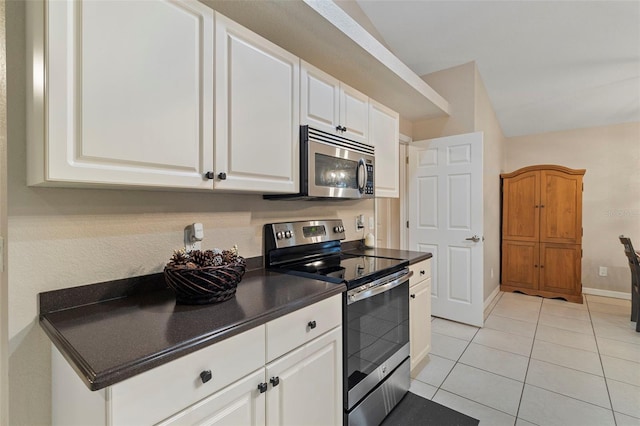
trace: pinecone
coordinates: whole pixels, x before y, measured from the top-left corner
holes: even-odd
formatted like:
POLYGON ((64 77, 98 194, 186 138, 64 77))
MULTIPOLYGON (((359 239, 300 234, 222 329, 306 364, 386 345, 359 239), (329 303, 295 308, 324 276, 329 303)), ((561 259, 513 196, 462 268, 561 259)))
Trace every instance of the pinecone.
POLYGON ((231 250, 223 250, 222 255, 222 260, 223 264, 227 264, 234 263, 238 257, 236 252, 235 252, 231 250))
POLYGON ((191 260, 196 266, 201 267, 206 266, 207 261, 207 257, 206 252, 204 252, 200 250, 194 250, 189 253, 191 260))
POLYGON ((174 250, 174 252, 169 262, 170 267, 171 266, 184 266, 189 260, 189 254, 186 253, 184 249, 179 249, 181 250, 174 250))

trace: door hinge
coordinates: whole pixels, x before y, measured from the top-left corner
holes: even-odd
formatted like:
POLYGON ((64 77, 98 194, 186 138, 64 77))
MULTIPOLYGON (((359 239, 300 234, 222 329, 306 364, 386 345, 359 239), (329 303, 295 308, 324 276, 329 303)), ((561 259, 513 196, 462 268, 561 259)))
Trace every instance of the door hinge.
POLYGON ((409 157, 407 156, 405 157, 406 163, 407 164, 409 164, 409 157))
POLYGON ((582 191, 584 191, 584 183, 582 183, 582 191))
POLYGON ((583 249, 581 249, 581 259, 583 256, 583 249))
POLYGON ((406 228, 409 228, 409 221, 406 221, 406 228))

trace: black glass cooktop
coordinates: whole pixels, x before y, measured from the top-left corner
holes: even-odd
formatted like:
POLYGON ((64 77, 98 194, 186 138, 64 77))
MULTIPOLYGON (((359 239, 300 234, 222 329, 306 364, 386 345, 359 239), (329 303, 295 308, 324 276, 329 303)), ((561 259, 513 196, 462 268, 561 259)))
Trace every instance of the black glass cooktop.
POLYGON ((356 287, 364 283, 369 282, 398 271, 408 266, 408 261, 402 260, 364 256, 359 256, 344 254, 335 254, 313 261, 294 264, 290 264, 282 268, 287 272, 297 274, 331 282, 340 283, 345 282, 349 288, 356 287))

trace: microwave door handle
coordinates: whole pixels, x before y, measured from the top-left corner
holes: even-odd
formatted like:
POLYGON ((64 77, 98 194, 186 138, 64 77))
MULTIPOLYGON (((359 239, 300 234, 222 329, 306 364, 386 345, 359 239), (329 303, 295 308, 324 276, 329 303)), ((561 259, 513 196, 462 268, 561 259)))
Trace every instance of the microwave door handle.
POLYGON ((358 189, 360 193, 364 193, 367 177, 366 165, 364 159, 361 158, 358 163, 357 170, 357 183, 358 189))
POLYGON ((372 297, 379 294, 390 290, 408 281, 413 274, 411 270, 408 274, 404 275, 397 279, 388 283, 383 284, 371 287, 352 294, 347 294, 347 305, 372 297))

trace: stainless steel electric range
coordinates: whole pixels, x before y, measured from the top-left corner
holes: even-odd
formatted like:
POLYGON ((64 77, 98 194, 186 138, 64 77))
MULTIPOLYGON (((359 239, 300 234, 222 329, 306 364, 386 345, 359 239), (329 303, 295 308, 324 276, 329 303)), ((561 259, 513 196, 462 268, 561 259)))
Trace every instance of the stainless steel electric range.
POLYGON ((338 283, 345 283, 348 291, 343 294, 343 317, 344 425, 378 425, 408 391, 410 383, 409 332, 409 276, 408 261, 350 254, 341 251, 340 240, 345 238, 344 227, 341 220, 321 220, 267 224, 264 228, 264 240, 265 266, 273 270, 338 283))

